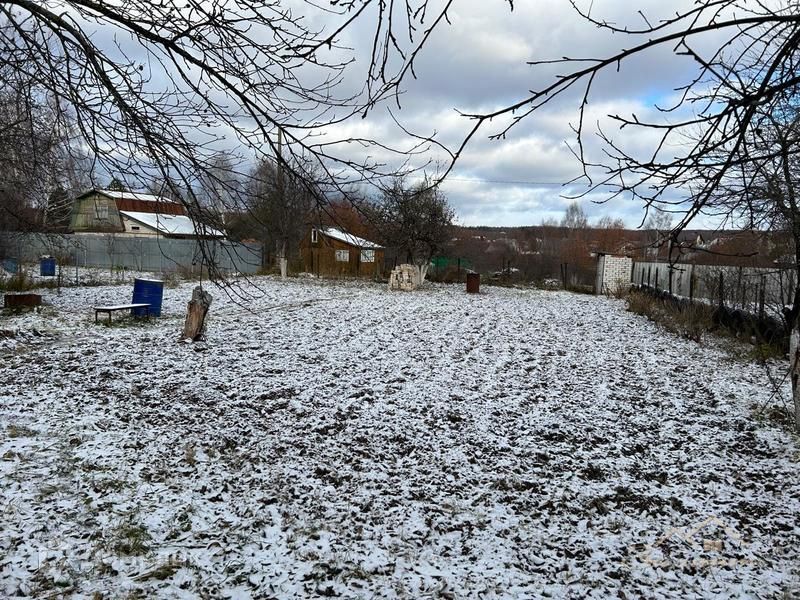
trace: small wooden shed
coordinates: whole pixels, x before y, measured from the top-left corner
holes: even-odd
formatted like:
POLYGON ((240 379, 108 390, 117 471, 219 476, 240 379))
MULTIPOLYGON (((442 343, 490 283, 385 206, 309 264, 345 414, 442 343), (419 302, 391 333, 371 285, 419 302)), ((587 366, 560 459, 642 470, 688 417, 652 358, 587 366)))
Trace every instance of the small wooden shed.
POLYGON ((332 227, 311 229, 301 241, 301 255, 304 271, 325 277, 355 277, 376 278, 383 273, 384 257, 384 248, 373 242, 332 227))

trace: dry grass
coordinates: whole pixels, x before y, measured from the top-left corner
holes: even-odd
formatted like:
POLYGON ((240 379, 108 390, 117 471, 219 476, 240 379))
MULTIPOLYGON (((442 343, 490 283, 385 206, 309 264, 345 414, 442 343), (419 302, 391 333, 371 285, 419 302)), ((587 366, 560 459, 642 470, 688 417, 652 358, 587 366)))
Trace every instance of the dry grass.
POLYGON ((767 339, 762 338, 755 325, 733 326, 726 324, 719 319, 716 308, 703 302, 691 303, 655 297, 647 292, 632 289, 626 299, 628 311, 645 316, 667 330, 680 336, 700 343, 709 331, 720 337, 736 338, 741 341, 750 342, 750 346, 734 344, 727 350, 734 358, 763 364, 771 360, 784 358, 786 351, 786 340, 780 336, 771 336, 767 339))
POLYGON ((623 284, 621 283, 616 285, 609 289, 606 289, 606 295, 611 298, 622 300, 627 299, 631 292, 631 288, 630 284, 623 284))
POLYGON ((133 556, 146 554, 150 549, 149 544, 151 537, 145 526, 134 522, 124 522, 114 529, 110 542, 110 548, 117 552, 118 554, 126 556, 133 556))
POLYGON ((7 426, 6 431, 7 436, 10 438, 33 437, 36 436, 38 432, 33 429, 23 425, 11 424, 7 426))
POLYGON ((183 280, 190 281, 197 278, 192 276, 188 269, 183 269, 185 272, 165 272, 160 275, 160 278, 165 288, 175 289, 175 288, 179 287, 183 280))
POLYGON ((713 308, 707 304, 699 303, 680 305, 670 301, 666 301, 638 291, 632 290, 626 297, 627 306, 629 311, 646 317, 650 320, 658 323, 667 330, 680 336, 701 343, 704 334, 714 328, 713 317, 713 308))
POLYGON ((57 287, 57 281, 52 280, 42 281, 36 281, 21 269, 18 272, 10 277, 0 277, 0 291, 13 292, 24 292, 39 288, 53 288, 57 287))

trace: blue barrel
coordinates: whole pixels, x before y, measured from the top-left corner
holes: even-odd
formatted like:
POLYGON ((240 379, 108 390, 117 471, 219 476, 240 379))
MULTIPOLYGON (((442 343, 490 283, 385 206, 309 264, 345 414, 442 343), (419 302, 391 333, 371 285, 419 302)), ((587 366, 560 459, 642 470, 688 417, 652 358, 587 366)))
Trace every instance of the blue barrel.
POLYGON ((46 277, 52 277, 56 275, 56 259, 52 257, 47 256, 40 259, 40 275, 46 277))
MULTIPOLYGON (((149 309, 149 314, 155 316, 160 316, 163 296, 163 281, 137 278, 134 282, 133 296, 132 303, 147 303, 151 305, 149 309)), ((134 309, 134 315, 143 316, 148 313, 143 309, 134 309)))
POLYGON ((6 272, 11 273, 17 273, 18 269, 18 264, 16 259, 12 258, 7 258, 3 260, 2 267, 6 272))

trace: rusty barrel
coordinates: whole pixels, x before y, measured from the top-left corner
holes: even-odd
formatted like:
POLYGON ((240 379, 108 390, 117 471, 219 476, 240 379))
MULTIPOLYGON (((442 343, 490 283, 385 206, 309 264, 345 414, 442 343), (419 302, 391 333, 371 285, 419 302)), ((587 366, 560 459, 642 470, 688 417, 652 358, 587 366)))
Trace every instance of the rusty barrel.
POLYGON ((466 289, 467 293, 479 293, 480 289, 480 273, 468 273, 466 276, 466 289))

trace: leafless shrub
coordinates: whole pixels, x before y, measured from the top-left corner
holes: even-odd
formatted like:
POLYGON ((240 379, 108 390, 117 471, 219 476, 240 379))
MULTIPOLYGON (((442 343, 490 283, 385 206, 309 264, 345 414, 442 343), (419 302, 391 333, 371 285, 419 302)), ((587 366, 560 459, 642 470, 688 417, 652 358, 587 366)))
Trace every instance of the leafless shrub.
POLYGON ((616 299, 621 300, 627 299, 630 293, 631 289, 629 284, 618 283, 618 284, 605 288, 605 294, 608 298, 612 298, 616 299))
POLYGON ((664 327, 665 329, 682 337, 700 343, 705 333, 713 328, 712 307, 701 303, 697 303, 680 306, 674 303, 637 291, 631 291, 626 298, 628 311, 642 315, 664 327))

